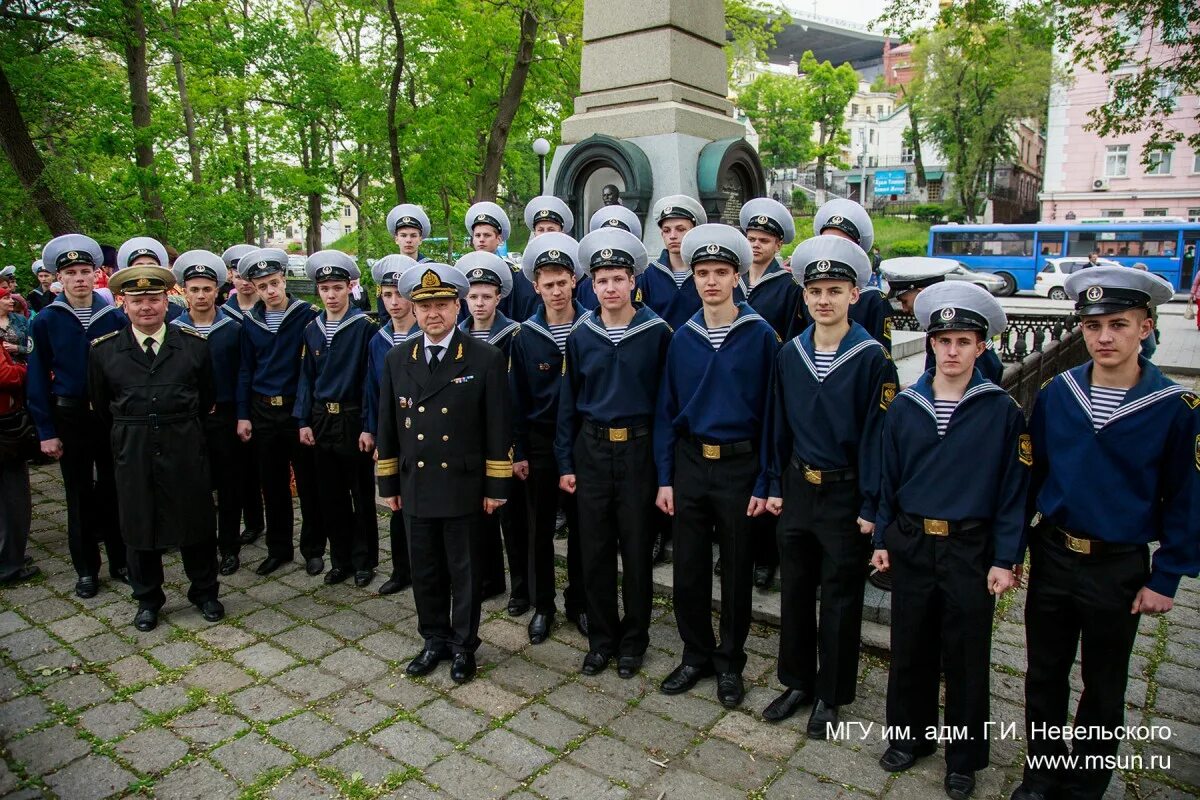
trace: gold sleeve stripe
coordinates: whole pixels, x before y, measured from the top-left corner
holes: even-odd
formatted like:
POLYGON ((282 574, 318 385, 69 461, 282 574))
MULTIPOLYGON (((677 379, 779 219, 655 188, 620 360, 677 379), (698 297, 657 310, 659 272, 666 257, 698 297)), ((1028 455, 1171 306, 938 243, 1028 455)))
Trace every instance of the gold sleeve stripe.
POLYGON ((485 460, 485 473, 488 478, 507 478, 512 476, 512 460, 485 460))
POLYGON ((398 458, 380 460, 377 464, 377 477, 383 477, 391 476, 398 473, 398 458))

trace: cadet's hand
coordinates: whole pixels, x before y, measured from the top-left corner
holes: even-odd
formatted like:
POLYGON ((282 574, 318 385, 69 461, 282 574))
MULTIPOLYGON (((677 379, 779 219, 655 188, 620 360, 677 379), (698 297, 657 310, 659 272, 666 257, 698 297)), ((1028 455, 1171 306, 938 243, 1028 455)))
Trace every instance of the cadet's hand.
POLYGON ((383 499, 390 510, 397 512, 401 510, 402 506, 402 502, 400 496, 384 497, 383 499))
POLYGON ((313 430, 311 427, 306 426, 299 429, 299 439, 302 444, 309 446, 315 446, 315 438, 313 430))
POLYGON ((673 517, 675 511, 674 506, 673 487, 669 486, 664 486, 658 488, 655 505, 664 513, 673 517))
POLYGON ((889 552, 885 549, 875 549, 870 562, 879 572, 887 572, 890 568, 889 552))
POLYGON ((61 439, 56 438, 40 441, 40 449, 43 454, 54 459, 59 459, 63 452, 63 447, 61 439))
POLYGON ((483 501, 483 506, 485 513, 490 514, 494 513, 498 509, 505 504, 506 500, 499 500, 485 497, 483 501))
POLYGON ((752 517, 756 517, 761 515, 767 511, 767 500, 762 498, 752 496, 748 505, 747 512, 747 516, 752 517))
POLYGON ((252 433, 252 425, 250 420, 238 420, 237 427, 237 437, 243 442, 247 442, 250 440, 252 433))
POLYGON ((994 566, 990 568, 987 579, 988 589, 989 593, 998 597, 1017 586, 1017 578, 1012 569, 994 566))
POLYGON ((520 480, 527 480, 529 473, 529 464, 528 460, 514 462, 513 467, 513 475, 520 480))
POLYGON ((1131 610, 1132 614, 1144 613, 1149 614, 1159 614, 1169 612, 1173 607, 1173 599, 1149 589, 1148 587, 1142 587, 1136 596, 1131 610))
POLYGON ((15 344, 6 341, 3 344, 6 351, 13 354, 17 353, 19 350, 19 346, 15 344))
POLYGON ((869 522, 858 516, 857 523, 861 534, 870 535, 874 533, 875 527, 874 522, 869 522))
POLYGON ((560 477, 559 486, 560 489, 568 493, 574 494, 576 490, 576 476, 573 474, 565 474, 560 477))
POLYGON ((773 515, 778 516, 781 514, 783 503, 783 499, 778 497, 768 497, 766 504, 766 510, 773 515))
POLYGON ((364 432, 360 434, 359 440, 359 448, 362 453, 373 453, 375 446, 374 436, 368 432, 364 432))

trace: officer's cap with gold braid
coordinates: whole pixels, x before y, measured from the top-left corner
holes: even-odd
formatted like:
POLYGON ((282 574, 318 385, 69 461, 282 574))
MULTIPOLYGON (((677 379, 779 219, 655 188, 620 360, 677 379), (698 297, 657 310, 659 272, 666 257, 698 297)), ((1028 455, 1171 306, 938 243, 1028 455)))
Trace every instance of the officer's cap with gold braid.
POLYGON ((161 243, 150 237, 134 237, 123 243, 118 251, 116 265, 117 270, 128 268, 137 258, 147 256, 153 259, 158 266, 170 268, 170 262, 166 249, 161 243))
POLYGON ((104 256, 101 247, 93 238, 80 234, 65 234, 52 239, 43 247, 42 260, 45 268, 55 273, 70 266, 84 265, 98 270, 104 261, 104 256))
POLYGON ((378 260, 372 266, 372 277, 376 285, 381 287, 386 286, 396 287, 404 273, 417 264, 415 260, 408 256, 401 254, 390 254, 378 260))
POLYGON ((920 293, 914 303, 914 314, 922 329, 932 334, 940 331, 955 330, 975 330, 988 339, 1003 332, 1007 325, 1006 315, 1000 304, 988 291, 977 285, 961 281, 941 283, 931 286, 920 293))
POLYGON ((164 293, 175 285, 175 278, 171 270, 163 267, 148 265, 140 265, 117 270, 109 280, 109 287, 114 293, 127 296, 144 295, 164 293))
POLYGON ((572 272, 577 280, 582 279, 587 273, 579 262, 578 253, 578 243, 571 237, 564 233, 551 232, 543 234, 530 240, 522 254, 522 272, 531 283, 536 281, 537 270, 547 267, 558 267, 572 272))
POLYGON ((254 245, 246 244, 236 244, 226 248, 222 254, 222 259, 228 270, 238 270, 240 261, 245 256, 257 249, 254 245))
POLYGON ((758 230, 779 237, 785 245, 795 238, 795 224, 790 211, 781 203, 773 199, 763 197, 749 200, 743 205, 739 215, 740 226, 743 231, 758 230))
POLYGON ((323 250, 309 256, 306 260, 305 269, 308 278, 318 284, 327 281, 346 281, 357 280, 360 276, 360 271, 354 258, 343 252, 335 250, 323 250))
POLYGON ((1076 313, 1081 316, 1091 316, 1118 313, 1135 308, 1148 308, 1170 301, 1175 293, 1171 284, 1159 276, 1149 272, 1122 266, 1096 266, 1078 271, 1068 276, 1063 288, 1068 296, 1076 302, 1076 313))
POLYGON ((183 252, 176 260, 172 268, 177 282, 181 286, 191 279, 205 279, 215 282, 218 288, 225 283, 227 278, 227 269, 223 259, 210 251, 199 249, 183 252))
POLYGON ((526 205, 524 211, 524 223, 531 232, 537 224, 544 221, 556 222, 561 227, 561 231, 568 234, 572 231, 574 220, 573 215, 566 203, 557 197, 550 195, 541 195, 530 200, 526 205))
POLYGON ((421 206, 409 203, 393 206, 387 217, 387 228, 390 236, 394 236, 399 229, 405 227, 419 229, 422 239, 429 237, 431 230, 431 226, 428 216, 421 206))
POLYGON ((642 225, 638 216, 630 209, 620 205, 602 206, 592 214, 589 224, 589 233, 607 227, 624 229, 640 239, 642 235, 642 225))
POLYGON ((238 271, 241 277, 252 281, 268 277, 274 273, 284 273, 288 260, 288 256, 283 250, 276 248, 260 248, 243 255, 238 265, 238 271))
POLYGON ((745 236, 737 229, 729 225, 714 223, 708 223, 689 230, 684 237, 681 244, 680 255, 688 265, 694 268, 700 263, 714 261, 730 264, 738 273, 748 271, 752 262, 752 253, 750 245, 745 236))
POLYGON ((656 204, 651 217, 657 225, 661 226, 664 222, 670 219, 683 219, 691 221, 695 226, 707 223, 707 215, 701 204, 695 198, 680 194, 663 197, 656 204))
POLYGON ((507 261, 493 253, 482 251, 475 251, 465 255, 456 262, 454 266, 465 276, 470 284, 480 283, 494 286, 500 289, 500 297, 504 298, 511 292, 513 285, 513 272, 507 261))
POLYGON ((888 297, 896 297, 910 290, 926 288, 942 282, 948 274, 956 269, 957 262, 950 259, 920 256, 885 259, 880 264, 880 273, 888 284, 888 297))
POLYGON ((603 268, 622 268, 630 270, 634 276, 640 275, 646 269, 648 262, 646 250, 642 241, 631 233, 618 228, 602 228, 583 237, 579 243, 578 258, 583 267, 590 273, 603 268))
POLYGON ((871 274, 871 265, 865 251, 852 242, 840 237, 829 235, 818 235, 804 241, 795 250, 791 258, 794 279, 801 284, 819 280, 843 280, 852 282, 860 289, 866 286, 871 274))
POLYGON ((469 233, 473 233, 474 229, 477 225, 484 224, 490 225, 498 231, 501 239, 507 241, 511 232, 511 224, 507 215, 501 207, 493 202, 482 201, 474 204, 469 208, 465 216, 464 223, 465 227, 469 233))
POLYGON ((865 251, 870 250, 874 240, 873 224, 867 211, 858 203, 852 200, 837 198, 827 202, 821 206, 814 218, 813 225, 814 236, 830 229, 838 231, 848 236, 865 251))
POLYGON ((405 297, 414 302, 418 302, 439 299, 462 299, 469 292, 469 284, 462 272, 452 266, 436 262, 422 262, 406 271, 398 283, 398 289, 405 297))

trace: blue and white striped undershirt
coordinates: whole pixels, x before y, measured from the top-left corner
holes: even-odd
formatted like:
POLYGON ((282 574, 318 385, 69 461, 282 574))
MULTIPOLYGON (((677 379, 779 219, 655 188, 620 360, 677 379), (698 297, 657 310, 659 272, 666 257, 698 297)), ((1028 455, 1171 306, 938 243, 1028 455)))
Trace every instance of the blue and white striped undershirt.
POLYGON ((342 319, 332 320, 327 318, 324 320, 323 327, 324 333, 327 345, 331 345, 333 337, 342 323, 342 319))
POLYGON ((719 350, 731 328, 731 325, 707 328, 709 341, 715 350, 719 350))
POLYGON ((691 269, 680 272, 676 271, 672 271, 672 275, 677 288, 681 288, 683 284, 691 275, 691 269))
POLYGON ((72 307, 73 312, 82 325, 85 331, 90 327, 92 315, 92 310, 90 306, 85 307, 72 307))
POLYGON ((944 436, 953 413, 957 406, 959 401, 955 400, 940 400, 936 399, 933 401, 936 416, 938 433, 940 437, 944 436))
POLYGON ((405 339, 407 334, 404 332, 396 331, 394 330, 391 337, 392 342, 393 346, 397 346, 402 343, 405 339))
POLYGON ((486 341, 490 335, 491 329, 479 329, 471 328, 470 331, 471 336, 482 341, 486 341))
POLYGON ((814 350, 814 363, 817 369, 817 374, 820 379, 824 379, 827 375, 831 366, 837 355, 836 351, 824 351, 814 350))
POLYGON ((264 320, 269 331, 273 333, 277 333, 281 325, 286 310, 274 311, 264 310, 264 320))
POLYGON ((613 345, 618 345, 623 338, 628 326, 621 326, 617 327, 611 327, 605 328, 608 336, 613 345))
POLYGON ((1099 431, 1121 404, 1127 392, 1127 389, 1116 389, 1092 385, 1090 389, 1090 401, 1092 412, 1092 422, 1095 431, 1099 431))
POLYGON ((561 353, 565 353, 565 349, 566 341, 572 327, 572 323, 555 324, 548 325, 548 329, 556 345, 561 353))
POLYGON ((191 327, 204 337, 207 338, 211 330, 212 326, 211 324, 207 325, 201 325, 193 322, 191 327))

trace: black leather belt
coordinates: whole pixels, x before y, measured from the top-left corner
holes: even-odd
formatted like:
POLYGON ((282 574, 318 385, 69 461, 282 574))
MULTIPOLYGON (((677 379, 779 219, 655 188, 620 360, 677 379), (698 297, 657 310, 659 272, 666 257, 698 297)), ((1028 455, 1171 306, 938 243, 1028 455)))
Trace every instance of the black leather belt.
POLYGON ((257 393, 253 393, 255 398, 260 403, 274 407, 282 407, 292 402, 295 398, 286 396, 269 396, 257 393))
POLYGON ((1122 543, 1113 543, 1102 540, 1088 538, 1077 534, 1058 526, 1052 526, 1048 529, 1047 536, 1073 553, 1090 556, 1119 554, 1136 552, 1145 545, 1122 543))
POLYGON ((134 416, 113 416, 113 422, 127 425, 148 425, 156 428, 162 425, 171 424, 196 419, 197 415, 193 413, 174 413, 172 414, 154 414, 134 416))
POLYGON ((88 399, 84 398, 60 396, 55 395, 53 399, 54 405, 60 408, 76 409, 77 408, 89 408, 89 403, 88 399))
POLYGON ((810 484, 817 485, 855 480, 857 476, 856 470, 851 467, 828 470, 820 470, 801 462, 794 457, 791 461, 791 467, 802 471, 804 479, 810 484))
POLYGON ((710 460, 718 460, 738 455, 748 454, 754 452, 754 445, 750 440, 724 444, 716 444, 706 443, 698 438, 690 436, 684 439, 700 451, 704 458, 710 460))
POLYGON ((336 402, 315 402, 313 410, 317 413, 322 413, 332 415, 336 415, 353 413, 357 413, 361 410, 358 405, 343 404, 336 402))
POLYGON ((584 432, 599 440, 611 442, 624 442, 650 435, 651 429, 648 424, 635 425, 626 427, 605 427, 599 426, 589 421, 584 421, 583 426, 584 432))
POLYGON ((901 512, 898 516, 903 523, 911 528, 923 531, 925 535, 942 536, 955 535, 981 528, 985 525, 985 520, 968 520, 954 521, 926 518, 901 512))

